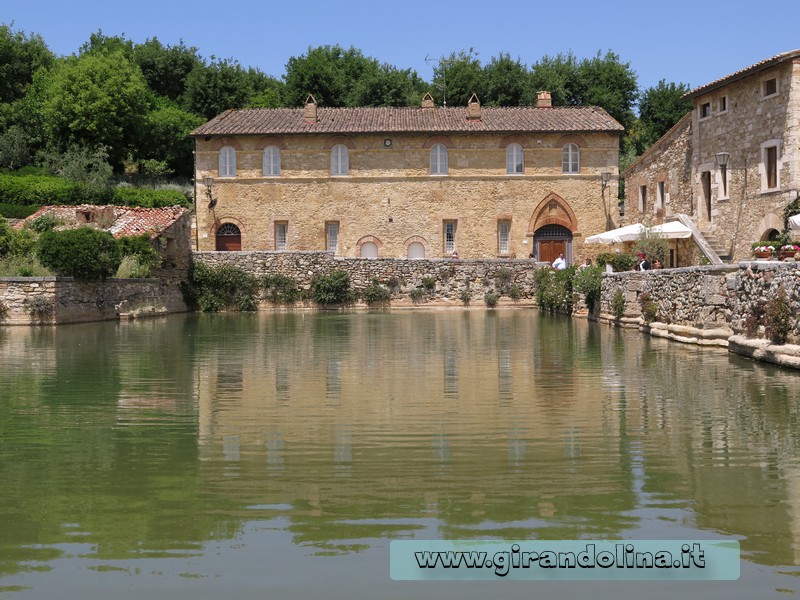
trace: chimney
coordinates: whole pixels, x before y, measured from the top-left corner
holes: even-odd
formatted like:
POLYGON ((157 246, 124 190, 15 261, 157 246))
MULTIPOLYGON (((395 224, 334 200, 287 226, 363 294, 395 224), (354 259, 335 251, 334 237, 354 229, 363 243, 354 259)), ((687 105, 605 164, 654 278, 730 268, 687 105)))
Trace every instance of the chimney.
POLYGON ((469 100, 467 107, 467 120, 481 120, 481 109, 479 100, 476 94, 474 92, 469 100))
POLYGON ((421 107, 424 108, 434 108, 435 105, 433 97, 430 93, 425 93, 422 98, 421 107))
POLYGON ((552 102, 551 93, 548 91, 539 91, 537 94, 536 108, 552 108, 552 102))
POLYGON ((309 94, 305 102, 304 113, 304 119, 305 123, 316 123, 318 119, 317 114, 317 104, 315 99, 313 95, 309 94))

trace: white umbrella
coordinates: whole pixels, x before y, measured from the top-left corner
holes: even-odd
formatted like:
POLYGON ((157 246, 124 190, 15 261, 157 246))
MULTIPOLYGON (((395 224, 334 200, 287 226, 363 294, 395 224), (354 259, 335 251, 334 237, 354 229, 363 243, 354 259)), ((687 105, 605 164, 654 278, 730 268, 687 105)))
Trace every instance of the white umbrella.
POLYGON ((692 231, 688 227, 677 221, 672 221, 650 227, 646 227, 638 223, 612 230, 590 236, 585 239, 585 243, 589 244, 598 243, 607 244, 636 241, 648 235, 667 239, 682 238, 688 238, 692 236, 692 231))

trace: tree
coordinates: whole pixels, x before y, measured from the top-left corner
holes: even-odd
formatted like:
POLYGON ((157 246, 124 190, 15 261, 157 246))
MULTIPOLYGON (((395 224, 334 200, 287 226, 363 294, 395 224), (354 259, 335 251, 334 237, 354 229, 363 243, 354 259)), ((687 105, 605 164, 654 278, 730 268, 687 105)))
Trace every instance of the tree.
POLYGON ((682 97, 690 91, 688 85, 681 83, 677 84, 673 82, 668 83, 663 79, 654 87, 647 88, 642 95, 639 118, 641 122, 640 146, 637 148, 641 153, 654 143, 692 109, 692 101, 682 97))
POLYGON ((187 77, 185 93, 183 99, 183 107, 188 111, 210 119, 228 109, 245 107, 251 95, 252 87, 248 74, 237 61, 230 59, 217 59, 213 57, 208 65, 198 64, 187 77))
POLYGON ((18 125, 13 125, 0 135, 0 166, 6 167, 13 170, 30 163, 31 151, 30 139, 23 128, 18 125))
POLYGON ((38 241, 37 255, 42 265, 53 270, 57 275, 72 277, 79 279, 104 279, 113 275, 121 262, 120 245, 109 232, 87 227, 60 231, 50 231, 41 235, 38 241))
POLYGON ((482 71, 481 65, 477 57, 478 53, 471 47, 468 51, 461 51, 457 54, 453 53, 448 57, 440 60, 439 65, 434 70, 433 85, 442 91, 442 103, 452 106, 466 106, 473 93, 477 94, 479 98, 484 95, 482 71))
POLYGON ((593 59, 584 59, 580 64, 578 70, 578 76, 582 89, 581 105, 595 105, 603 108, 627 129, 632 125, 635 119, 634 108, 638 95, 638 87, 637 76, 628 63, 622 63, 619 56, 609 50, 605 55, 601 56, 600 51, 593 59))
POLYGON ((187 79, 192 70, 201 63, 197 49, 193 47, 187 47, 182 40, 175 46, 165 46, 156 38, 148 38, 145 43, 137 45, 132 49, 132 59, 139 66, 148 85, 155 94, 166 97, 177 102, 185 92, 187 79))
POLYGON ((556 57, 545 56, 538 62, 533 65, 531 72, 530 94, 526 99, 526 104, 535 104, 535 94, 539 91, 549 91, 551 94, 553 106, 576 106, 582 104, 584 87, 580 80, 578 68, 578 61, 571 52, 566 54, 559 53, 556 57))
POLYGON ((90 34, 89 40, 82 45, 79 50, 79 55, 94 54, 109 54, 122 52, 129 60, 132 56, 134 45, 132 41, 125 39, 124 34, 120 36, 108 36, 104 34, 101 29, 94 33, 90 34))
POLYGON ((169 169, 179 176, 188 178, 192 177, 194 165, 193 160, 194 144, 188 133, 203 123, 204 118, 183 110, 165 99, 159 99, 155 109, 148 114, 146 119, 144 140, 139 147, 137 157, 165 161, 169 169))
POLYGON ((138 67, 125 57, 124 52, 117 51, 109 53, 90 53, 68 59, 49 74, 43 100, 42 113, 51 146, 63 148, 67 144, 78 144, 89 147, 106 146, 111 164, 119 168, 130 151, 138 146, 142 133, 146 115, 152 103, 152 95, 138 67))
POLYGON ((416 72, 410 69, 402 70, 388 64, 383 64, 368 77, 362 77, 355 84, 353 92, 349 98, 348 103, 353 106, 400 106, 419 105, 426 86, 416 72))
POLYGON ((10 103, 24 96, 33 79, 34 75, 38 69, 49 67, 55 61, 55 57, 45 43, 41 36, 12 30, 12 25, 0 24, 0 103, 10 103))
POLYGON ((101 187, 106 187, 111 184, 113 177, 113 169, 108 160, 108 152, 104 146, 88 147, 75 143, 62 150, 51 150, 43 152, 40 156, 42 163, 52 172, 70 181, 101 187))
POLYGON ((489 63, 483 67, 482 77, 483 81, 482 87, 484 95, 481 100, 484 104, 498 106, 518 106, 523 104, 530 84, 530 76, 527 68, 519 59, 513 60, 510 55, 501 53, 498 57, 493 57, 489 63))

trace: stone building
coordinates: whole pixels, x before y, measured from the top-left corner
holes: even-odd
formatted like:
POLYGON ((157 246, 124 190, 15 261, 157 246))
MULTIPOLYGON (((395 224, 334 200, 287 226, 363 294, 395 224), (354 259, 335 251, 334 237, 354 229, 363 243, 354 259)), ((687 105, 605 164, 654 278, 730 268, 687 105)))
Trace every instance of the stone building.
POLYGON ((321 108, 310 95, 304 108, 228 110, 195 130, 197 198, 195 245, 200 250, 267 250, 272 251, 327 250, 344 257, 440 258, 456 254, 462 258, 527 258, 532 254, 542 260, 552 260, 562 252, 575 262, 583 257, 582 237, 606 229, 618 220, 616 193, 619 141, 623 127, 603 110, 595 107, 552 108, 549 93, 541 93, 536 107, 482 107, 474 95, 468 107, 437 107, 427 93, 421 107, 387 108, 321 108), (611 186, 602 185, 602 172, 611 173, 611 186))
POLYGON ((795 50, 762 61, 723 78, 695 89, 685 96, 693 101, 693 110, 625 171, 625 222, 657 223, 680 214, 686 214, 722 259, 741 260, 751 257, 751 242, 776 238, 784 228, 783 208, 798 197, 800 179, 798 145, 800 141, 800 50, 795 50))

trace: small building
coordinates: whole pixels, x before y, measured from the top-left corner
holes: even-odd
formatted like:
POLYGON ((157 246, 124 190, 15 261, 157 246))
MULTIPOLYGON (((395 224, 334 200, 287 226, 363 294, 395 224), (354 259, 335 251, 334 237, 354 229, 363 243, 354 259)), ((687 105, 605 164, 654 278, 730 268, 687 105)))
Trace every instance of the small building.
POLYGON ((202 250, 329 251, 344 257, 441 258, 457 253, 460 258, 529 258, 552 261, 562 252, 575 263, 583 258, 582 237, 613 227, 618 220, 616 185, 621 125, 600 107, 551 107, 550 93, 542 92, 536 107, 484 107, 474 95, 467 107, 437 107, 428 93, 419 107, 323 108, 310 95, 303 109, 230 109, 195 130, 196 166, 196 248, 202 250), (604 185, 600 174, 606 172, 613 185, 604 185))
POLYGON ((784 229, 784 208, 797 199, 800 184, 800 50, 794 50, 762 61, 723 78, 692 90, 685 96, 693 101, 693 109, 625 171, 625 217, 627 222, 658 223, 680 214, 686 214, 720 257, 729 260, 742 260, 751 257, 751 242, 776 238, 784 229))

